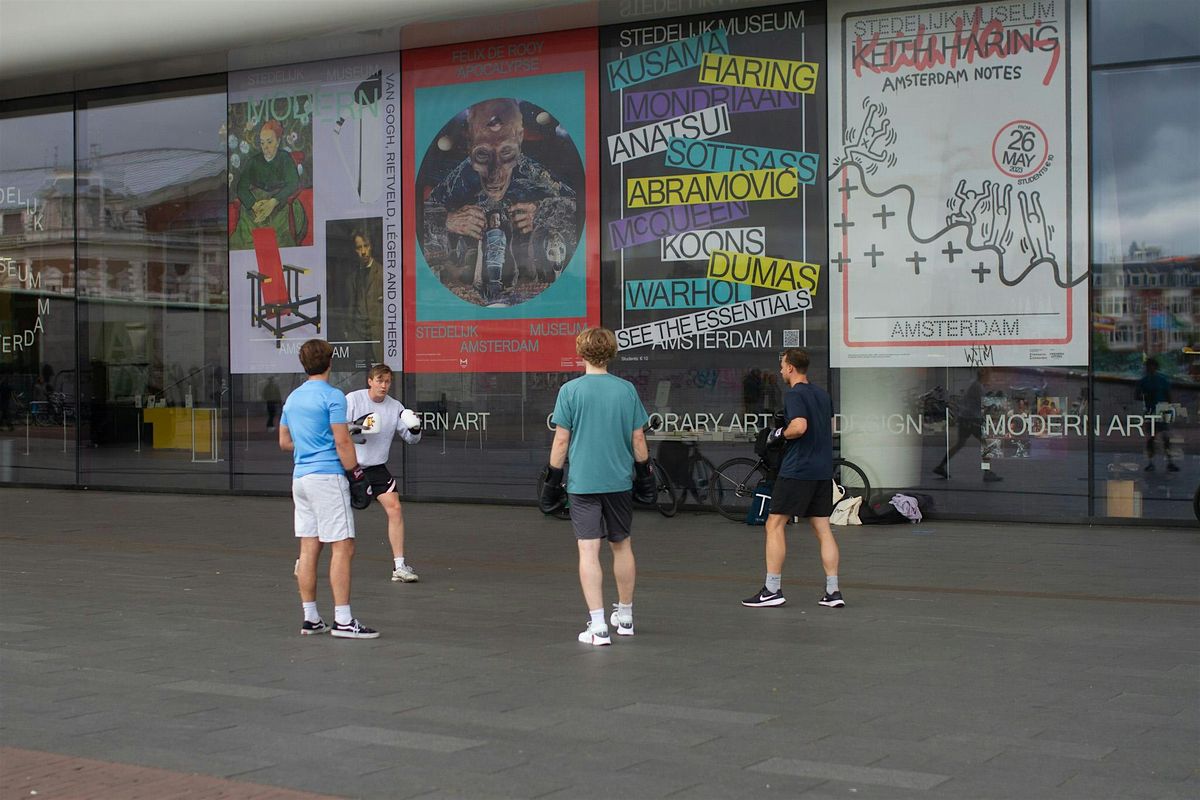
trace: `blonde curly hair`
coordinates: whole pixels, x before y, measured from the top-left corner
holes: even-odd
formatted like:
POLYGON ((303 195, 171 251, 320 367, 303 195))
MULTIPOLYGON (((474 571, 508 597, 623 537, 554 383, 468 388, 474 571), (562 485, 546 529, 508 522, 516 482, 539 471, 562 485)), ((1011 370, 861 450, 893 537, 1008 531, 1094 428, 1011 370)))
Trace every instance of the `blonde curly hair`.
POLYGON ((598 367, 604 367, 614 358, 617 352, 617 344, 615 334, 609 329, 602 327, 589 327, 579 333, 576 339, 576 352, 587 362, 598 367))

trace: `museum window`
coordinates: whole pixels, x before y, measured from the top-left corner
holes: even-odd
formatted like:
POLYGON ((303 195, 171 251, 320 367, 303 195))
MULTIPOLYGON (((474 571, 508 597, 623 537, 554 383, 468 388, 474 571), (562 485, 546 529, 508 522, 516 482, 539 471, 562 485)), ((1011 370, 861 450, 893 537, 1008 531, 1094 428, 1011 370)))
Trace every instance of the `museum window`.
POLYGON ((78 298, 80 401, 81 412, 79 478, 83 485, 142 488, 227 490, 229 486, 228 437, 228 282, 209 279, 210 269, 226 276, 225 79, 224 75, 80 93, 77 97, 75 156, 80 176, 78 242, 79 265, 78 298))
MULTIPOLYGON (((1200 386, 1196 381, 1200 322, 1193 314, 1200 278, 1200 102, 1200 17, 1193 2, 1174 0, 1151 5, 1123 0, 1093 0, 1091 61, 1092 123, 1092 268, 1103 276, 1095 287, 1101 309, 1115 301, 1113 286, 1128 286, 1129 313, 1110 337, 1093 337, 1094 406, 1104 422, 1095 435, 1096 516, 1188 520, 1200 466, 1196 439, 1200 429, 1200 386), (1115 417, 1142 419, 1141 427, 1106 424, 1115 417)), ((1106 321, 1095 319, 1097 333, 1106 321)))
POLYGON ((77 396, 75 374, 73 134, 71 98, 57 96, 14 102, 0 102, 0 215, 3 219, 3 233, 0 237, 0 481, 72 485, 76 479, 77 396))

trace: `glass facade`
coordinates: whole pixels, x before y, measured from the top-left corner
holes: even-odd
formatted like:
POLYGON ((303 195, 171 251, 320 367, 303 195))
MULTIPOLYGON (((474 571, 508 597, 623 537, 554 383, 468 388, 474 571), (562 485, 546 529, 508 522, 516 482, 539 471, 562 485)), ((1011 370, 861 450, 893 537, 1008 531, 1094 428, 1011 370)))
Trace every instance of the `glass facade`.
POLYGON ((655 424, 651 448, 693 508, 707 507, 708 463, 749 454, 755 433, 781 404, 777 352, 791 345, 810 349, 813 380, 832 389, 840 453, 864 468, 879 500, 905 489, 930 494, 943 515, 1005 519, 1192 519, 1200 432, 1200 38, 1193 6, 1080 0, 1047 5, 1024 29, 1013 3, 903 11, 804 3, 325 61, 0 103, 0 482, 168 490, 286 492, 291 460, 276 445, 279 407, 303 378, 294 351, 314 335, 335 343, 334 386, 361 389, 368 365, 386 361, 398 374, 392 392, 426 419, 422 445, 392 448, 406 498, 529 502, 552 436, 547 421, 559 386, 579 372, 573 335, 589 323, 617 329, 623 348, 611 370, 635 383, 655 424), (961 40, 963 20, 987 26, 989 14, 1011 32, 974 51, 961 40), (939 57, 920 61, 921 36, 943 36, 939 57))
POLYGON ((223 489, 229 487, 228 464, 223 459, 229 423, 228 372, 228 265, 225 241, 226 158, 223 143, 225 81, 217 78, 83 94, 77 98, 76 133, 78 278, 76 282, 80 427, 78 468, 80 484, 117 487, 223 489))
POLYGON ((1196 486, 1200 353, 1200 141, 1200 17, 1193 3, 1166 2, 1147 15, 1139 4, 1106 0, 1092 3, 1094 40, 1090 88, 1092 111, 1092 368, 1095 417, 1093 465, 1097 515, 1173 519, 1186 518, 1196 486))
POLYGON ((76 374, 76 295, 74 139, 72 97, 54 97, 0 107, 0 265, 0 480, 71 486, 77 479, 78 397, 76 374))

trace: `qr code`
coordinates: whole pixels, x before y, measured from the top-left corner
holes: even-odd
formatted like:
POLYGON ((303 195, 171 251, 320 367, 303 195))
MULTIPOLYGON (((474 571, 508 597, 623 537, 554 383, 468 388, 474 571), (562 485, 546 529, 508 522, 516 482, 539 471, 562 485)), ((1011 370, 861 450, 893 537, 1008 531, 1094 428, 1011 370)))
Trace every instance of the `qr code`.
POLYGON ((800 331, 797 329, 785 329, 783 332, 783 347, 800 347, 800 331))

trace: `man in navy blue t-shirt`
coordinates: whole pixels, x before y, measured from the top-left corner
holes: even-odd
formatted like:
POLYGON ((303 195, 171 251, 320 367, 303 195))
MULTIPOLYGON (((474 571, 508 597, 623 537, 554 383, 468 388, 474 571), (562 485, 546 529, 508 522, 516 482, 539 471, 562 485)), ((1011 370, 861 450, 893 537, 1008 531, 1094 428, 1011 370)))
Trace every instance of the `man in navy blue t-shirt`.
POLYGON ((838 585, 839 549, 831 530, 829 518, 833 508, 832 404, 829 393, 809 383, 807 373, 810 361, 806 349, 790 348, 781 353, 780 374, 790 389, 783 394, 787 424, 771 432, 767 442, 786 440, 786 448, 779 474, 773 486, 769 516, 765 528, 766 579, 764 587, 755 595, 741 602, 748 607, 782 606, 786 601, 781 590, 782 570, 786 554, 786 525, 790 518, 800 515, 807 518, 819 542, 822 562, 826 576, 826 591, 819 605, 836 608, 845 606, 838 585))

